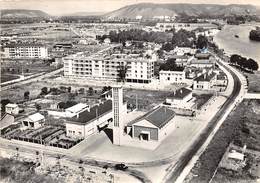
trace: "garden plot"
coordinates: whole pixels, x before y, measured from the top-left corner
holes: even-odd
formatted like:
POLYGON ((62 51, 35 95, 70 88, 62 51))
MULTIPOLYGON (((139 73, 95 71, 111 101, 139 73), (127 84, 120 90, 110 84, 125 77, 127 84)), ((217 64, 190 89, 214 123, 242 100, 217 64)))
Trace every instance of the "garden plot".
POLYGON ((37 129, 31 129, 21 130, 21 128, 10 128, 9 130, 5 130, 6 133, 2 134, 4 138, 19 140, 34 143, 43 144, 49 146, 68 149, 80 142, 83 139, 77 139, 69 138, 65 136, 66 132, 64 127, 58 126, 53 126, 47 125, 41 127, 37 129))

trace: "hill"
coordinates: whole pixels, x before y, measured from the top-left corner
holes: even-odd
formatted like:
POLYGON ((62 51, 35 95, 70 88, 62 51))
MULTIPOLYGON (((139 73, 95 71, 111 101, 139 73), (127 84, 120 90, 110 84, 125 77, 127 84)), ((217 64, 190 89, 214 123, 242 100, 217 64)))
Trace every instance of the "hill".
POLYGON ((178 15, 197 16, 206 16, 215 17, 220 16, 243 15, 260 15, 260 9, 254 6, 250 5, 238 5, 234 4, 228 5, 204 4, 163 4, 143 3, 138 4, 129 5, 104 15, 104 18, 136 18, 136 16, 142 16, 143 18, 150 19, 156 16, 170 16, 170 17, 178 15))
POLYGON ((76 12, 74 13, 62 15, 63 16, 100 16, 106 13, 103 12, 76 12))
POLYGON ((16 19, 23 18, 46 18, 51 16, 46 13, 40 10, 35 10, 19 9, 3 9, 1 10, 0 11, 0 15, 1 19, 8 18, 16 19))

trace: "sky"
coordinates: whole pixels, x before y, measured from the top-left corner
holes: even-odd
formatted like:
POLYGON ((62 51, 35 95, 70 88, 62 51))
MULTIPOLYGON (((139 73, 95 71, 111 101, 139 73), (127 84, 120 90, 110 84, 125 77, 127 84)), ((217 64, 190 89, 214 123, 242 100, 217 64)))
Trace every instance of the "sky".
POLYGON ((0 0, 0 9, 33 9, 42 10, 51 15, 61 15, 73 13, 78 12, 109 12, 120 8, 127 5, 146 2, 161 3, 190 3, 197 4, 201 3, 210 4, 250 4, 260 6, 260 0, 184 0, 186 1, 180 0, 0 0))

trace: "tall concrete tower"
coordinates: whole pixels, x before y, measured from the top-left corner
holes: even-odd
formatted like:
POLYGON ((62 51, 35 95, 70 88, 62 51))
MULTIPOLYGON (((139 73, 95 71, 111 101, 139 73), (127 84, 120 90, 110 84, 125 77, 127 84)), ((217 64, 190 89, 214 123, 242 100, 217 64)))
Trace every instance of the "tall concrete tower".
POLYGON ((114 86, 112 88, 112 92, 113 104, 112 106, 114 118, 113 125, 113 144, 117 145, 121 145, 121 135, 123 131, 122 131, 123 126, 122 121, 122 116, 124 112, 123 97, 123 90, 122 86, 114 86))

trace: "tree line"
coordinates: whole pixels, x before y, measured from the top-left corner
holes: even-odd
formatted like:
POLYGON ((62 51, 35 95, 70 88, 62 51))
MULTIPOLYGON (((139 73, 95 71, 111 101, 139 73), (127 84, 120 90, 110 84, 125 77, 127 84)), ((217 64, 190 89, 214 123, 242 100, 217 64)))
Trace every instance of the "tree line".
POLYGON ((249 34, 249 39, 255 41, 260 41, 260 28, 259 27, 255 30, 251 30, 249 34))
POLYGON ((127 41, 135 41, 152 42, 159 43, 170 42, 172 38, 172 34, 171 33, 161 32, 146 32, 145 30, 139 29, 129 29, 131 30, 115 31, 110 31, 108 35, 98 36, 97 37, 98 40, 103 41, 107 38, 110 38, 111 42, 123 43, 127 41))
POLYGON ((208 46, 208 41, 206 37, 201 35, 200 34, 197 39, 194 31, 189 31, 182 29, 181 29, 177 31, 174 29, 171 30, 166 32, 152 32, 154 31, 148 32, 147 31, 140 29, 129 29, 131 30, 115 31, 110 31, 108 35, 98 36, 97 37, 98 40, 103 41, 107 38, 110 38, 111 42, 122 43, 123 45, 127 41, 153 42, 157 43, 162 44, 162 50, 168 51, 172 50, 175 46, 182 47, 196 47, 200 49, 205 48, 208 46))
POLYGON ((230 63, 233 64, 237 65, 242 68, 247 70, 254 71, 258 70, 258 66, 259 67, 257 62, 254 60, 250 58, 248 59, 239 55, 235 54, 231 56, 230 59, 230 63))
POLYGON ((159 70, 160 72, 161 70, 168 71, 183 71, 184 69, 184 67, 178 66, 176 63, 176 59, 174 58, 169 58, 166 62, 160 65, 159 70))

